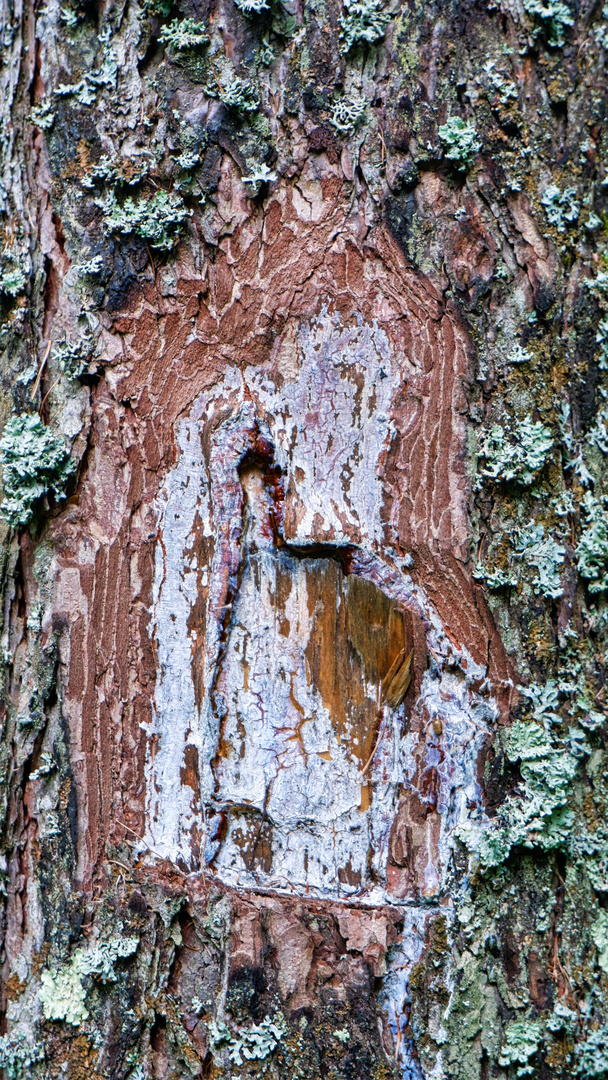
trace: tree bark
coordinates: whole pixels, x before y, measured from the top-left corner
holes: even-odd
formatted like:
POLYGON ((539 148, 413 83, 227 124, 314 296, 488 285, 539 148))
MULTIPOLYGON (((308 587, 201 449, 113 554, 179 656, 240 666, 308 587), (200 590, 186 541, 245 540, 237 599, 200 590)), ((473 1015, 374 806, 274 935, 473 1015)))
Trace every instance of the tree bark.
POLYGON ((608 448, 608 240, 605 107, 608 10, 587 2, 437 3, 317 0, 157 0, 27 5, 3 1, 0 294, 2 515, 2 953, 0 1065, 6 1077, 136 1079, 170 1077, 455 1080, 608 1076, 608 846, 604 683, 608 643, 608 519, 604 494, 608 448))

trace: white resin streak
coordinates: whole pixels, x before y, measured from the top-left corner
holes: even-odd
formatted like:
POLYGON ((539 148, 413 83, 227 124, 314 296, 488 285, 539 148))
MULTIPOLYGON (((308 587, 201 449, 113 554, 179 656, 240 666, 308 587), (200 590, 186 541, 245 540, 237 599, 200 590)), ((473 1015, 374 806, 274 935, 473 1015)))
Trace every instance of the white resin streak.
MULTIPOLYGON (((272 823, 272 869, 248 872, 242 861, 242 834, 235 837, 235 818, 213 864, 215 873, 229 885, 246 888, 261 886, 338 900, 351 896, 367 904, 396 903, 384 888, 390 831, 399 787, 411 782, 417 767, 416 751, 423 748, 425 767, 434 767, 438 777, 439 859, 428 864, 422 889, 431 905, 444 887, 456 831, 479 814, 480 793, 475 770, 485 734, 497 711, 494 701, 474 692, 470 684, 486 675, 467 652, 453 647, 428 599, 407 574, 407 560, 399 559, 382 542, 382 467, 392 437, 391 404, 402 384, 403 370, 392 361, 387 337, 374 326, 341 327, 336 316, 323 315, 299 336, 299 360, 277 374, 276 368, 249 369, 245 384, 239 370, 227 368, 222 383, 196 401, 176 427, 177 460, 159 495, 153 619, 158 671, 147 765, 147 845, 158 855, 193 866, 190 843, 194 826, 204 829, 206 810, 213 804, 258 808, 272 823), (304 572, 270 544, 243 562, 243 491, 237 469, 257 431, 266 437, 282 470, 287 510, 293 509, 290 541, 305 545, 321 538, 356 545, 351 571, 375 583, 386 595, 421 616, 436 663, 426 672, 416 709, 430 718, 421 748, 418 733, 403 734, 400 710, 386 717, 383 738, 370 771, 373 793, 371 810, 360 811, 360 764, 337 739, 320 694, 307 682, 305 663, 307 595, 304 572), (208 587, 202 711, 196 707, 191 668, 195 639, 188 627, 198 588, 208 587), (278 572, 290 570, 292 584, 285 611, 294 630, 289 639, 277 632, 272 601, 278 572), (198 748, 202 806, 180 779, 187 743, 198 748), (227 586, 236 591, 229 638, 218 667, 227 586), (196 532, 210 538, 214 551, 209 565, 199 566, 193 553, 196 532), (221 719, 234 752, 213 771, 221 719), (362 874, 363 886, 347 885, 337 874, 346 865, 362 874), (364 874, 370 852, 376 884, 365 883, 364 874), (206 462, 201 434, 211 448, 206 462), (242 677, 247 649, 248 683, 242 677)), ((407 1080, 421 1075, 400 1030, 407 1007, 409 972, 422 951, 429 906, 407 905, 403 943, 394 951, 385 987, 385 1004, 407 1080)), ((434 1080, 442 1076, 440 1060, 433 1071, 434 1080)))
POLYGON ((302 328, 298 342, 300 353, 300 370, 279 389, 269 370, 255 369, 247 374, 247 383, 256 398, 275 449, 276 461, 293 480, 297 471, 297 506, 300 513, 296 533, 289 539, 300 544, 310 542, 314 527, 339 544, 363 532, 371 542, 381 542, 383 532, 381 520, 382 494, 379 471, 391 439, 391 403, 402 381, 402 372, 391 362, 390 345, 385 332, 360 320, 357 327, 342 327, 337 316, 324 313, 308 328, 302 328))
POLYGON ((208 520, 208 500, 204 464, 198 426, 199 409, 195 409, 190 424, 181 424, 177 436, 180 449, 179 461, 163 488, 159 502, 158 530, 159 536, 153 589, 154 635, 157 657, 157 675, 154 705, 154 719, 147 730, 150 737, 147 765, 147 839, 152 849, 167 857, 183 856, 189 844, 188 834, 195 821, 190 790, 181 783, 181 773, 186 743, 200 741, 200 720, 197 713, 191 667, 192 644, 186 627, 198 589, 197 567, 188 550, 192 543, 192 530, 197 513, 208 520))

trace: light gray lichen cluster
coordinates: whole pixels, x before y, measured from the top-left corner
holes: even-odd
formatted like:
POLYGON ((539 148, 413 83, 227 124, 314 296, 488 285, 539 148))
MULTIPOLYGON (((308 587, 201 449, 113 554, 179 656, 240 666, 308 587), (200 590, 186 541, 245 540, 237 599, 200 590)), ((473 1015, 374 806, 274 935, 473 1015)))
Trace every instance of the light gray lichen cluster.
POLYGON ((5 427, 0 444, 0 462, 3 472, 4 498, 0 507, 1 513, 13 527, 24 527, 30 523, 36 506, 43 497, 50 494, 59 499, 64 496, 66 486, 74 467, 70 457, 70 452, 63 439, 57 436, 33 413, 10 417, 5 427))

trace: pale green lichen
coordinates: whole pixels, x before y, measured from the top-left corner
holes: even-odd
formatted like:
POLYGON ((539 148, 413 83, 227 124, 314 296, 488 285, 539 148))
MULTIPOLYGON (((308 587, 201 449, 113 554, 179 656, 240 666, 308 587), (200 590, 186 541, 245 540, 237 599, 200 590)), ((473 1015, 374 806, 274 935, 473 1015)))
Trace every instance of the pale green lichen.
MULTIPOLYGON (((183 121, 180 121, 179 142, 180 153, 173 158, 179 169, 187 172, 195 167, 199 164, 201 157, 201 144, 200 135, 195 128, 183 121)), ((176 188, 180 188, 180 181, 176 181, 176 188)))
POLYGON ((595 423, 589 431, 587 435, 587 442, 596 446, 604 454, 608 454, 608 406, 604 406, 597 415, 595 423))
POLYGON ((486 458, 488 464, 483 472, 486 476, 505 481, 514 480, 524 485, 531 484, 545 464, 553 446, 551 431, 539 421, 535 422, 529 416, 520 421, 516 421, 508 432, 502 427, 494 426, 482 441, 481 456, 486 458))
POLYGON ((586 873, 594 890, 598 893, 608 893, 608 835, 601 829, 591 833, 586 829, 578 831, 571 844, 573 853, 584 861, 586 873))
MULTIPOLYGON (((547 598, 557 598, 563 594, 561 574, 566 552, 565 547, 551 535, 546 533, 543 524, 536 522, 530 522, 526 525, 512 531, 512 547, 509 553, 508 566, 493 566, 482 563, 476 565, 473 573, 474 579, 485 581, 489 589, 495 590, 517 586, 521 589, 527 582, 535 595, 547 598), (514 572, 517 566, 525 570, 524 574, 514 572)), ((501 470, 498 477, 503 478, 501 470)))
POLYGON ((597 43, 600 47, 605 49, 608 48, 608 5, 605 5, 602 9, 602 15, 604 22, 595 27, 593 32, 597 43))
POLYGON ((473 577, 477 580, 481 580, 486 582, 488 588, 492 590, 497 590, 510 587, 517 585, 517 578, 512 572, 506 571, 501 568, 491 570, 483 564, 477 564, 473 571, 473 577))
POLYGON ((148 163, 144 161, 138 162, 135 157, 122 158, 114 154, 112 155, 103 155, 81 180, 82 186, 90 189, 94 187, 98 181, 120 185, 132 186, 138 183, 148 175, 148 163))
POLYGON ((113 191, 95 201, 102 211, 106 225, 109 230, 127 234, 133 233, 148 241, 152 247, 163 249, 171 249, 177 241, 179 232, 183 224, 192 213, 184 204, 182 199, 176 194, 162 190, 147 198, 142 197, 135 201, 129 197, 120 206, 113 191))
POLYGON ((565 547, 546 534, 543 525, 531 523, 518 532, 515 542, 515 558, 521 560, 536 571, 533 587, 534 594, 549 598, 557 598, 562 595, 561 570, 565 557, 565 547))
POLYGON ((278 177, 276 172, 269 169, 265 163, 253 170, 250 175, 242 177, 243 184, 252 185, 252 197, 260 192, 262 184, 276 181, 278 177))
MULTIPOLYGON (((608 274, 604 271, 599 271, 594 279, 586 279, 585 285, 596 298, 602 310, 605 311, 608 305, 608 274)), ((600 345, 600 351, 596 358, 600 371, 608 370, 608 315, 600 320, 596 334, 596 343, 600 345)))
POLYGON ((480 470, 482 476, 502 482, 514 481, 525 486, 531 485, 545 464, 553 446, 553 441, 550 430, 540 421, 534 422, 530 415, 521 421, 515 421, 509 431, 497 424, 479 438, 479 456, 487 463, 480 470))
POLYGON ((229 1055, 231 1061, 238 1066, 243 1065, 243 1060, 263 1060, 271 1054, 285 1034, 285 1028, 281 1014, 272 1019, 267 1016, 261 1023, 239 1031, 238 1038, 232 1040, 229 1055))
POLYGON ((505 1041, 502 1047, 499 1062, 503 1068, 512 1065, 516 1065, 516 1076, 519 1078, 532 1075, 535 1070, 529 1061, 537 1052, 541 1039, 541 1025, 535 1022, 518 1020, 509 1024, 505 1031, 505 1041))
POLYGON ((0 292, 1 292, 14 298, 24 290, 26 282, 26 276, 19 267, 14 267, 5 271, 0 278, 0 292))
POLYGON ((76 84, 68 84, 60 83, 54 90, 55 95, 60 96, 73 96, 78 103, 84 106, 90 106, 96 102, 97 90, 90 77, 86 76, 76 84))
POLYGON ((351 133, 365 114, 367 104, 365 100, 357 95, 350 95, 352 96, 343 98, 334 104, 329 123, 338 131, 344 133, 351 133))
POLYGON ((597 273, 595 278, 586 279, 584 283, 587 288, 599 299, 608 300, 608 272, 600 270, 597 273))
POLYGON ((439 127, 438 134, 444 145, 446 158, 451 161, 464 167, 470 164, 473 157, 481 148, 481 144, 477 136, 477 132, 472 124, 457 116, 452 116, 447 119, 446 123, 439 127))
POLYGON ((598 964, 602 970, 608 974, 608 912, 601 910, 592 928, 592 938, 598 952, 598 964))
POLYGON ((600 321, 596 335, 596 343, 601 345, 597 360, 599 369, 603 371, 608 370, 608 317, 604 317, 600 321))
POLYGON ((232 1063, 238 1066, 242 1066, 244 1061, 263 1060, 271 1054, 286 1033, 286 1028, 283 1015, 279 1013, 272 1018, 268 1015, 258 1024, 241 1030, 234 1036, 224 1020, 213 1020, 208 1023, 209 1040, 211 1047, 217 1049, 225 1045, 228 1049, 229 1057, 232 1063))
POLYGON ((86 991, 81 978, 85 974, 82 950, 77 950, 69 964, 59 971, 53 969, 42 972, 39 998, 45 1018, 51 1020, 62 1020, 73 1026, 78 1026, 90 1016, 85 1004, 86 998, 86 991))
POLYGON ((44 99, 33 106, 30 113, 30 121, 42 130, 47 131, 51 129, 55 120, 55 113, 54 113, 51 99, 44 99))
POLYGON ((540 20, 542 26, 548 35, 548 44, 554 47, 562 47, 565 39, 565 28, 574 25, 574 19, 567 5, 560 0, 523 0, 523 6, 526 13, 540 20))
POLYGON ((530 701, 532 719, 544 725, 548 723, 559 723, 561 718, 557 710, 559 704, 560 688, 555 679, 550 679, 544 684, 534 683, 527 687, 518 685, 519 692, 530 701))
POLYGON ((73 379, 80 377, 85 370, 94 350, 94 341, 86 334, 75 343, 71 343, 65 340, 55 345, 52 351, 52 359, 67 376, 68 378, 73 379))
POLYGON ((592 1031, 587 1038, 576 1046, 576 1075, 586 1080, 593 1078, 605 1078, 608 1074, 608 1025, 592 1031))
POLYGON ((505 1039, 499 1060, 499 1064, 504 1067, 511 1065, 516 1065, 516 1077, 525 1077, 534 1073, 534 1067, 530 1064, 530 1060, 537 1052, 541 1039, 541 1028, 539 1024, 531 1021, 516 1021, 508 1025, 505 1032, 505 1039))
POLYGON ((13 527, 25 526, 30 522, 37 502, 46 495, 52 494, 58 499, 64 497, 66 485, 74 467, 69 450, 62 439, 54 435, 41 421, 37 415, 23 414, 11 418, 6 424, 0 444, 0 464, 2 465, 5 497, 0 507, 0 511, 13 527))
POLYGON ((139 939, 135 936, 112 938, 106 941, 94 943, 85 953, 85 973, 98 975, 102 982, 115 982, 117 978, 115 967, 118 959, 128 957, 134 954, 139 944, 139 939))
POLYGON ((505 77, 501 72, 495 71, 495 61, 489 61, 485 64, 483 69, 488 78, 491 88, 497 93, 501 104, 506 105, 513 101, 517 101, 518 97, 517 89, 515 85, 510 79, 505 77))
POLYGON ((532 360, 534 355, 525 349, 518 343, 511 349, 508 358, 508 362, 515 365, 523 364, 532 360))
POLYGON ((604 499, 597 498, 588 490, 582 498, 582 508, 586 518, 586 526, 579 539, 576 550, 578 568, 580 573, 588 582, 588 588, 591 593, 597 593, 608 588, 608 517, 604 499))
POLYGON ((384 35, 390 16, 383 8, 382 0, 345 0, 343 13, 340 18, 342 50, 346 54, 356 44, 365 43, 372 44, 381 39, 384 35))
POLYGON ((78 264, 77 269, 79 276, 91 276, 100 273, 103 268, 103 258, 101 255, 97 255, 82 263, 78 264))
POLYGON ((78 26, 82 19, 82 14, 75 11, 67 5, 63 5, 60 9, 60 21, 64 23, 68 29, 74 29, 78 26))
POLYGON ((554 744, 542 723, 515 721, 510 731, 506 747, 508 759, 519 764, 523 785, 521 794, 510 796, 501 807, 496 819, 479 834, 473 846, 477 846, 481 863, 488 867, 498 865, 506 859, 512 847, 519 845, 530 848, 538 847, 547 850, 562 846, 568 837, 575 816, 569 806, 571 785, 577 771, 577 758, 561 743, 554 744))
POLYGON ((576 190, 573 186, 565 188, 563 192, 555 184, 551 184, 546 187, 541 199, 548 221, 555 226, 558 232, 564 233, 569 225, 573 225, 578 219, 580 212, 580 206, 576 199, 576 190))
POLYGON ((118 960, 132 955, 137 949, 139 942, 138 937, 122 937, 95 944, 86 949, 80 948, 76 949, 69 963, 59 970, 53 969, 42 972, 39 998, 45 1019, 64 1021, 73 1026, 79 1026, 89 1015, 86 1005, 86 989, 83 983, 83 977, 87 975, 97 975, 104 983, 117 981, 115 966, 118 960))
POLYGON ((23 1032, 0 1035, 0 1067, 4 1072, 5 1080, 19 1080, 24 1074, 29 1077, 31 1068, 44 1059, 44 1049, 31 1042, 23 1032))
POLYGON ((348 1042, 350 1038, 350 1034, 347 1028, 339 1029, 333 1031, 333 1036, 340 1041, 344 1045, 348 1042))
POLYGON ((191 18, 175 19, 163 28, 159 36, 160 42, 178 51, 194 48, 206 44, 208 40, 208 34, 205 27, 191 18))
POLYGON ((264 0, 235 0, 235 4, 242 13, 248 16, 255 14, 259 14, 264 11, 270 10, 269 4, 264 0))
POLYGON ((259 99, 248 81, 236 78, 220 86, 218 92, 218 96, 222 103, 229 108, 233 108, 240 112, 249 113, 257 110, 260 104, 259 99))
POLYGON ((112 30, 111 26, 106 24, 104 28, 98 35, 98 40, 103 48, 103 57, 101 65, 98 69, 87 72, 79 82, 74 84, 59 83, 54 91, 55 96, 73 96, 78 103, 84 106, 93 105, 96 101, 98 89, 104 87, 115 88, 118 74, 118 58, 116 52, 111 46, 112 30))
POLYGON ((195 149, 186 149, 173 159, 178 167, 183 170, 187 171, 195 167, 200 162, 200 152, 195 149))

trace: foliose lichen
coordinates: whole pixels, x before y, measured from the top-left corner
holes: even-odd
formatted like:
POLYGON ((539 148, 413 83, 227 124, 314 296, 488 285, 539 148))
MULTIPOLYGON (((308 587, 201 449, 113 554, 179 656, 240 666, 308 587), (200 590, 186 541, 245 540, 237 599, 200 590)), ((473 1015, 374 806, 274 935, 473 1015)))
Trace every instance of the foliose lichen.
POLYGON ((258 14, 264 11, 270 10, 269 4, 264 0, 235 0, 235 4, 243 14, 250 16, 254 14, 258 14))
POLYGON ((36 103, 32 108, 30 114, 30 121, 43 131, 48 131, 52 128, 55 121, 55 114, 53 107, 52 99, 48 98, 36 103))
POLYGON ((251 113, 256 111, 259 107, 259 99, 250 83, 246 80, 235 78, 221 85, 217 91, 217 95, 224 105, 228 107, 244 113, 251 113))
POLYGON ((383 8, 382 0, 344 0, 344 10, 340 18, 342 45, 342 52, 347 53, 357 44, 364 43, 373 44, 381 39, 384 35, 390 16, 383 8))
POLYGON ((137 949, 139 942, 137 936, 114 938, 104 942, 98 942, 87 948, 77 948, 70 961, 60 969, 51 969, 42 972, 39 999, 46 1019, 64 1021, 73 1026, 78 1026, 90 1016, 85 1003, 87 991, 82 978, 87 975, 97 975, 103 983, 115 982, 117 978, 115 966, 118 959, 131 956, 137 949))
POLYGON ((608 1026, 603 1026, 591 1032, 585 1040, 577 1044, 576 1051, 576 1075, 587 1080, 587 1078, 605 1078, 608 1073, 608 1026))
POLYGON ((19 1080, 24 1075, 28 1076, 31 1067, 44 1060, 44 1051, 42 1047, 33 1043, 23 1031, 0 1036, 0 1067, 4 1072, 6 1080, 19 1080))
POLYGON ((191 215, 192 211, 187 208, 180 197, 172 192, 162 190, 154 193, 151 198, 141 197, 135 201, 129 197, 120 206, 113 191, 107 192, 105 196, 95 201, 102 211, 108 231, 115 231, 125 234, 133 233, 148 241, 152 247, 167 250, 173 248, 179 237, 179 233, 184 223, 191 215))
POLYGON ((577 222, 580 212, 580 205, 576 197, 576 188, 569 186, 562 191, 554 184, 549 184, 545 189, 541 199, 548 221, 555 226, 559 233, 564 233, 568 227, 577 222))
POLYGON ((586 579, 590 593, 598 593, 608 588, 608 516, 604 499, 595 496, 588 490, 582 498, 582 508, 586 522, 576 548, 577 564, 581 576, 586 579))
POLYGON ((542 524, 531 522, 516 534, 514 559, 519 559, 536 571, 533 588, 534 594, 549 598, 557 598, 562 595, 561 569, 565 559, 566 548, 551 536, 546 534, 542 524))
POLYGON ((273 1018, 266 1016, 260 1023, 239 1030, 237 1034, 233 1034, 226 1022, 222 1020, 212 1020, 208 1025, 211 1047, 218 1049, 223 1046, 227 1047, 229 1059, 234 1065, 242 1066, 245 1061, 262 1060, 268 1057, 277 1046, 286 1033, 286 1027, 283 1015, 279 1012, 273 1018))
POLYGON ((205 26, 190 18, 180 19, 175 19, 163 28, 159 36, 159 42, 179 51, 193 48, 206 44, 208 40, 208 34, 205 26))
POLYGON ((565 28, 574 25, 574 19, 568 6, 560 0, 523 0, 523 6, 526 13, 539 20, 541 28, 545 31, 549 45, 556 47, 563 47, 565 39, 565 28))
POLYGON ((85 370, 94 350, 94 344, 90 336, 86 335, 74 343, 65 340, 58 343, 52 349, 52 358, 69 379, 75 379, 81 376, 85 370))
POLYGON ((348 97, 344 97, 334 104, 329 123, 338 131, 342 133, 351 133, 365 114, 367 103, 362 97, 355 95, 351 95, 348 97))
POLYGON ((24 290, 27 280, 26 276, 19 267, 14 267, 4 271, 0 279, 0 292, 15 298, 24 290))
POLYGON ((67 483, 74 469, 74 464, 70 457, 70 452, 62 438, 55 436, 34 413, 11 417, 5 427, 0 444, 0 464, 3 470, 4 498, 0 507, 0 511, 12 527, 25 527, 31 520, 36 506, 43 497, 51 493, 57 500, 64 496, 67 483))
POLYGON ((509 760, 519 764, 523 787, 520 793, 508 797, 500 808, 497 817, 477 835, 477 848, 482 865, 488 867, 497 866, 505 860, 514 846, 551 850, 565 844, 575 816, 568 804, 571 785, 578 768, 577 759, 560 740, 552 739, 543 724, 535 721, 515 721, 508 735, 506 753, 509 760))
POLYGON ((591 936, 598 952, 598 964, 601 969, 608 974, 608 912, 601 910, 592 928, 591 936))
POLYGON ((473 124, 465 121, 460 116, 452 116, 437 130, 445 148, 445 158, 463 167, 468 166, 474 156, 482 147, 473 124))
POLYGON ((480 470, 482 476, 501 482, 514 481, 522 485, 532 484, 545 464, 553 446, 551 431, 540 421, 533 421, 531 416, 527 416, 523 420, 514 422, 508 430, 503 425, 493 425, 487 433, 481 435, 479 442, 479 456, 487 462, 480 470))
POLYGON ((529 1060, 536 1054, 541 1038, 541 1025, 532 1021, 516 1020, 508 1025, 505 1031, 505 1041, 503 1045, 498 1064, 504 1067, 515 1065, 517 1078, 533 1075, 535 1070, 529 1060))

